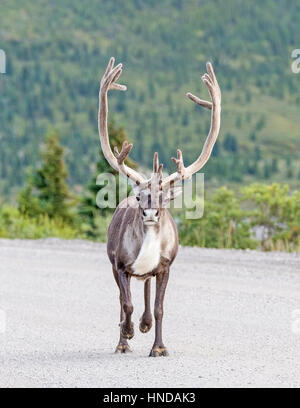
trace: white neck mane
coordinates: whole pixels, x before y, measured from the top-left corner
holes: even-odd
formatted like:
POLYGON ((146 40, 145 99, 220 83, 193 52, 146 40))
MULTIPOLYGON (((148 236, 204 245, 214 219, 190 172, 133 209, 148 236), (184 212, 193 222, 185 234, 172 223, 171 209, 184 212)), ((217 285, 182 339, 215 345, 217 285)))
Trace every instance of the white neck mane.
POLYGON ((157 267, 160 259, 160 249, 161 245, 160 238, 160 233, 156 231, 154 227, 148 227, 138 256, 133 265, 134 274, 143 275, 150 272, 157 267))

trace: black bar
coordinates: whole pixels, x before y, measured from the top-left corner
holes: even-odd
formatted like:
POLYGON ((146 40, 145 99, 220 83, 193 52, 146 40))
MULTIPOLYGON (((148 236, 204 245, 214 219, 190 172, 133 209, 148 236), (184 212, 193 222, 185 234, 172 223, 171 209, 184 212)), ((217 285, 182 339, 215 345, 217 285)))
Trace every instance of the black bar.
POLYGON ((196 389, 190 388, 172 389, 168 388, 164 389, 160 388, 122 388, 118 389, 106 388, 97 389, 79 388, 70 389, 66 388, 52 389, 41 389, 23 388, 21 389, 0 389, 0 400, 4 400, 9 401, 10 406, 17 404, 20 406, 28 405, 32 407, 36 406, 41 407, 45 405, 50 405, 54 408, 61 406, 82 407, 109 407, 118 405, 135 407, 141 405, 145 405, 149 406, 166 404, 171 405, 175 403, 182 405, 210 407, 217 403, 221 407, 226 404, 242 406, 246 403, 258 404, 262 398, 267 398, 268 404, 274 399, 278 403, 283 396, 282 401, 285 405, 287 401, 286 391, 292 390, 280 389, 234 389, 228 388, 224 389, 210 388, 196 389))

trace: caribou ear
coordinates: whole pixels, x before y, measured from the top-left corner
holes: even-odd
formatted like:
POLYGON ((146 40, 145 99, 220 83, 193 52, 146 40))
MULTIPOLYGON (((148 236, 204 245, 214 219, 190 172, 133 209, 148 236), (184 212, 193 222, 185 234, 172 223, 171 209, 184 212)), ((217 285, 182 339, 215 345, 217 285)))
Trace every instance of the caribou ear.
POLYGON ((172 187, 164 194, 163 199, 163 206, 166 206, 169 202, 173 200, 178 196, 182 194, 182 187, 172 187))

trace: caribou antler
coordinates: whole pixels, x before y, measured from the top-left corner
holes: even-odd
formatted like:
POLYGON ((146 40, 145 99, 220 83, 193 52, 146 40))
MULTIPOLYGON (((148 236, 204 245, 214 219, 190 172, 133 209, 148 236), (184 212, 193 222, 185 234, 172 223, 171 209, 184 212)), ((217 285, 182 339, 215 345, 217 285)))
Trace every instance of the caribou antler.
POLYGON ((107 97, 108 90, 113 89, 124 91, 127 89, 126 86, 116 83, 122 72, 122 63, 114 67, 115 58, 111 58, 104 74, 101 80, 99 96, 99 111, 98 124, 100 140, 103 153, 110 165, 117 171, 123 174, 132 180, 141 187, 149 187, 153 181, 155 177, 159 179, 160 188, 164 190, 178 181, 189 178, 206 164, 210 156, 218 135, 220 127, 221 105, 221 92, 211 63, 207 63, 207 72, 202 76, 202 80, 208 89, 212 102, 201 99, 190 93, 186 93, 187 97, 197 104, 211 110, 211 125, 210 130, 200 155, 195 162, 186 168, 184 165, 183 156, 180 149, 177 150, 177 158, 172 158, 177 167, 177 171, 164 179, 162 179, 162 164, 159 165, 157 152, 154 154, 153 167, 153 174, 150 179, 146 179, 137 172, 126 165, 125 161, 129 154, 133 145, 128 143, 127 141, 123 142, 122 148, 120 154, 116 147, 114 148, 115 156, 110 147, 107 125, 108 108, 107 97))
POLYGON ((123 144, 120 154, 117 149, 114 149, 116 156, 112 152, 109 141, 107 122, 108 112, 108 107, 107 96, 108 90, 112 89, 124 91, 127 89, 126 86, 116 83, 122 72, 122 64, 118 64, 115 68, 114 65, 115 59, 112 57, 109 62, 100 84, 99 99, 99 105, 98 126, 101 146, 104 156, 111 166, 117 171, 122 173, 139 185, 141 183, 145 181, 145 180, 139 173, 127 166, 124 162, 132 148, 132 144, 128 144, 127 140, 123 144))
POLYGON ((139 186, 140 190, 147 188, 150 188, 152 184, 156 184, 154 185, 160 189, 161 189, 162 181, 162 174, 163 164, 159 164, 158 153, 156 152, 154 153, 153 164, 153 172, 150 178, 142 182, 139 186))
POLYGON ((154 153, 153 164, 153 172, 154 174, 158 174, 160 178, 162 178, 162 174, 163 164, 159 164, 158 153, 156 152, 154 153))
POLYGON ((202 80, 208 89, 212 100, 212 102, 201 99, 190 93, 186 94, 189 99, 201 106, 211 110, 211 125, 210 130, 200 155, 197 160, 185 169, 182 152, 179 148, 177 151, 177 158, 172 158, 177 167, 177 171, 164 179, 162 183, 162 188, 165 189, 172 183, 176 183, 177 181, 189 178, 206 164, 210 156, 218 135, 220 127, 221 109, 221 92, 211 63, 207 63, 206 67, 208 72, 202 76, 202 80))

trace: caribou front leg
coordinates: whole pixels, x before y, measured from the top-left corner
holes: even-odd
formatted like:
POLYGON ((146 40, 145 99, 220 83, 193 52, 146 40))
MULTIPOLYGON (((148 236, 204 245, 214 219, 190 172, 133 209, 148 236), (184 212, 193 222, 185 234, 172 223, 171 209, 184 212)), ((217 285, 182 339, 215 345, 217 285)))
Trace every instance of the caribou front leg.
POLYGON ((155 321, 155 340, 149 356, 153 357, 162 356, 168 356, 168 352, 166 347, 164 345, 162 339, 162 328, 163 308, 163 304, 165 293, 166 288, 169 276, 169 266, 165 266, 160 273, 156 275, 156 294, 154 311, 155 321))
MULTIPOLYGON (((131 352, 131 350, 127 341, 127 337, 126 339, 122 334, 121 329, 120 330, 120 335, 119 342, 116 348, 115 353, 127 353, 131 352)), ((125 315, 124 316, 123 303, 122 297, 119 280, 119 276, 116 270, 113 267, 113 271, 114 277, 119 288, 120 292, 119 298, 120 302, 120 321, 121 323, 124 319, 125 315)))
POLYGON ((134 335, 134 326, 131 320, 131 316, 133 312, 133 305, 131 300, 130 283, 130 275, 123 271, 118 271, 121 296, 122 307, 124 314, 124 319, 121 321, 120 326, 121 335, 126 339, 131 339, 134 335))
POLYGON ((144 297, 145 309, 143 314, 140 320, 140 324, 139 327, 141 332, 144 333, 148 332, 151 329, 152 325, 152 317, 150 303, 151 283, 151 278, 150 278, 145 281, 144 286, 144 297))

